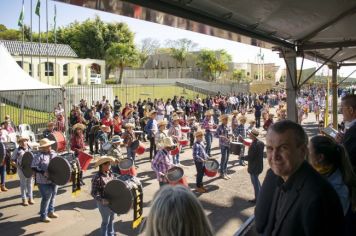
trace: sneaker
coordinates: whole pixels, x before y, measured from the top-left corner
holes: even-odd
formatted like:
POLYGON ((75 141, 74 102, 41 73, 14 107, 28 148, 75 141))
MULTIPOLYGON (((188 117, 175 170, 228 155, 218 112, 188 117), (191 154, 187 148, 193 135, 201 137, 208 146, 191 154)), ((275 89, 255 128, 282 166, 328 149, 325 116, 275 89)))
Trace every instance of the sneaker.
POLYGON ((22 205, 24 206, 28 206, 27 199, 22 199, 22 205))
POLYGON ((225 174, 224 176, 223 174, 223 179, 225 180, 229 180, 231 178, 229 176, 225 174))
POLYGON ((204 193, 207 191, 203 188, 201 187, 197 187, 199 188, 196 188, 196 191, 199 193, 204 193))
POLYGON ((229 179, 231 179, 231 176, 227 174, 226 173, 226 177, 229 179))
POLYGON ((204 189, 206 191, 208 190, 204 187, 201 188, 204 189))
POLYGON ((53 212, 49 212, 48 215, 49 218, 58 218, 58 215, 53 212))
POLYGON ((29 199, 28 202, 31 206, 32 205, 36 203, 35 202, 33 199, 29 199))
POLYGON ((46 223, 52 222, 50 221, 52 220, 47 217, 43 218, 41 218, 40 221, 46 223))
POLYGON ((219 177, 220 178, 224 178, 226 176, 224 174, 220 174, 219 177))

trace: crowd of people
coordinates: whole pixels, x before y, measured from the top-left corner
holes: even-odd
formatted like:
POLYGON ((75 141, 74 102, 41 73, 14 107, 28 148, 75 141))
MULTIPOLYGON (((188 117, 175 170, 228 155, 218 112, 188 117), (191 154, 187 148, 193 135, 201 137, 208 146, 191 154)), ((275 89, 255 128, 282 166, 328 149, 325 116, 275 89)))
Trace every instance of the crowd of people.
MULTIPOLYGON (((201 194, 208 191, 203 182, 205 163, 213 157, 211 152, 213 138, 218 139, 220 151, 219 172, 221 178, 228 181, 232 178, 226 173, 231 151, 231 142, 236 141, 242 144, 238 164, 243 165, 248 160, 247 170, 250 176, 254 191, 254 198, 248 201, 256 204, 256 227, 258 232, 265 235, 355 235, 356 185, 356 123, 356 95, 343 95, 341 109, 344 118, 345 126, 334 139, 324 135, 319 135, 309 139, 301 125, 286 119, 285 91, 269 91, 262 94, 238 94, 209 96, 204 98, 187 99, 175 96, 167 101, 160 99, 138 101, 122 105, 117 96, 111 104, 104 95, 102 99, 89 107, 84 99, 77 105, 73 105, 67 122, 71 136, 69 140, 71 149, 77 156, 89 146, 89 154, 98 155, 95 165, 100 170, 92 179, 91 193, 96 202, 102 218, 101 230, 103 235, 114 235, 113 223, 114 215, 108 206, 109 202, 105 197, 103 189, 107 183, 120 173, 119 162, 126 158, 131 159, 136 167, 137 147, 142 142, 149 143, 149 158, 160 188, 152 204, 146 227, 147 235, 214 235, 211 226, 195 196, 184 187, 170 187, 167 176, 169 168, 181 166, 180 155, 184 155, 186 149, 191 148, 196 171, 196 191, 201 194), (270 168, 262 185, 259 180, 259 176, 263 171, 263 159, 265 146, 270 168), (188 217, 176 219, 178 214, 171 214, 172 211, 181 211, 188 217), (259 138, 263 130, 267 131, 265 144, 259 138), (249 119, 246 114, 251 114, 255 119, 249 119), (121 148, 126 147, 126 157, 121 148), (276 113, 270 112, 273 106, 276 113), (205 227, 196 227, 197 223, 205 227)), ((60 103, 55 109, 56 120, 49 123, 39 143, 40 154, 35 157, 32 165, 42 198, 40 210, 41 221, 50 223, 50 219, 59 217, 54 212, 54 205, 57 186, 47 179, 48 175, 47 170, 49 161, 58 154, 50 147, 54 143, 47 138, 53 131, 66 131, 66 120, 62 106, 60 103)), ((18 168, 23 206, 34 203, 32 192, 33 178, 25 178, 21 172, 21 160, 23 153, 32 148, 28 145, 29 137, 18 136, 18 146, 11 158, 18 168)), ((299 107, 304 116, 313 110, 317 118, 324 106, 325 89, 311 87, 306 90, 301 90, 298 101, 299 107)), ((8 116, 1 128, 1 141, 6 143, 6 135, 16 130, 8 116)), ((1 168, 1 191, 7 191, 5 184, 5 164, 1 168)))

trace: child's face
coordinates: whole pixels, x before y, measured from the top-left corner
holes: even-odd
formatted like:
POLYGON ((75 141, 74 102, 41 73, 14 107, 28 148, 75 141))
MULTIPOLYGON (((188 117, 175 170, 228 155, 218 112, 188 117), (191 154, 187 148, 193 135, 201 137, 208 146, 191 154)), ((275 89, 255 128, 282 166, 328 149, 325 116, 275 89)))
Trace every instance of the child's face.
POLYGON ((196 136, 196 140, 198 141, 202 141, 203 140, 203 136, 196 136))

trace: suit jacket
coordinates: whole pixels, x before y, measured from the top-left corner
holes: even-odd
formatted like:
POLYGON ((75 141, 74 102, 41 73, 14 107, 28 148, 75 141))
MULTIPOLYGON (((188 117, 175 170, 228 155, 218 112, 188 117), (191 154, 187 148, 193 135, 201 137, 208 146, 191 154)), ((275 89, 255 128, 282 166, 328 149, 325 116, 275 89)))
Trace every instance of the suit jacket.
POLYGON ((346 132, 343 139, 343 142, 342 142, 346 149, 350 159, 352 165, 354 170, 356 170, 356 123, 350 127, 346 132))
MULTIPOLYGON (((263 235, 299 236, 308 235, 316 236, 320 235, 325 236, 344 235, 344 218, 342 208, 338 197, 335 191, 325 178, 320 175, 305 161, 293 176, 292 176, 284 183, 280 177, 275 178, 270 176, 269 188, 262 187, 260 193, 260 197, 258 201, 264 201, 256 206, 256 220, 257 230, 263 235), (279 197, 281 191, 284 191, 285 203, 279 209, 279 216, 276 220, 279 197), (266 214, 263 210, 269 211, 268 216, 266 220, 266 214), (262 200, 263 195, 266 199, 262 200)), ((263 185, 267 184, 264 181, 263 185)))
POLYGON ((248 173, 258 175, 263 171, 263 158, 264 144, 263 142, 259 140, 256 140, 251 143, 251 145, 248 151, 248 173))

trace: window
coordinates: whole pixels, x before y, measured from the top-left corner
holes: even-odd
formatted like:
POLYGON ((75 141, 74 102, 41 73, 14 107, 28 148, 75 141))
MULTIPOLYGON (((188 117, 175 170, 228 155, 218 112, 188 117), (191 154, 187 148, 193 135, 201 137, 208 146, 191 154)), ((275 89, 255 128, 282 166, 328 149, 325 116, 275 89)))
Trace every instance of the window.
POLYGON ((63 65, 63 76, 68 76, 68 64, 64 64, 66 65, 63 65))
POLYGON ((45 76, 54 76, 54 67, 53 63, 49 62, 47 62, 49 63, 45 62, 45 76))

